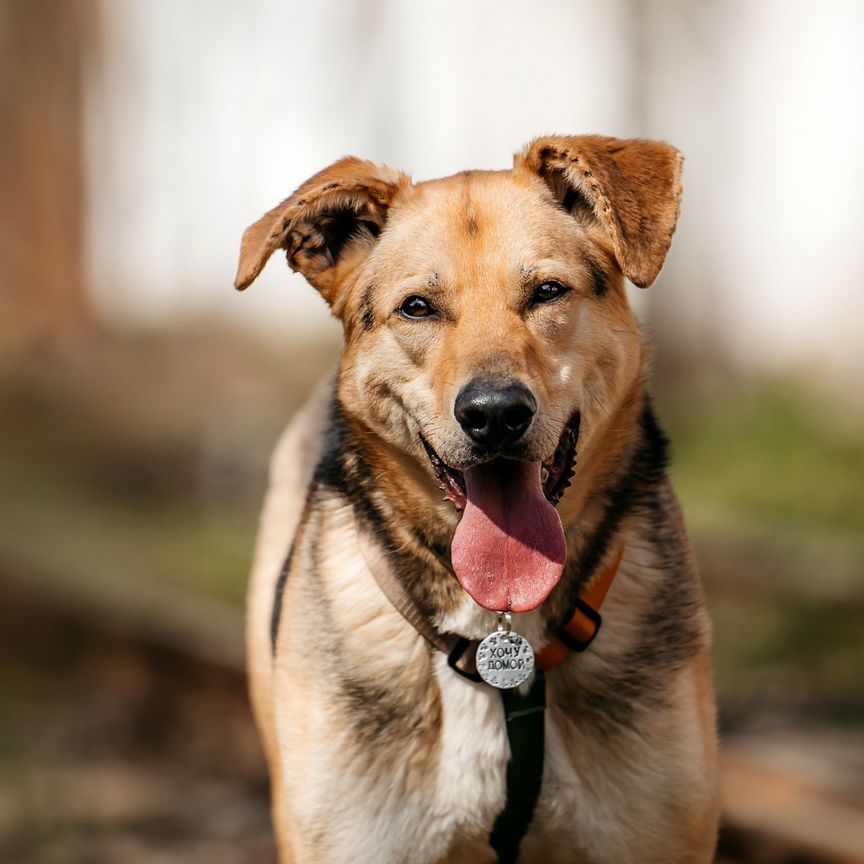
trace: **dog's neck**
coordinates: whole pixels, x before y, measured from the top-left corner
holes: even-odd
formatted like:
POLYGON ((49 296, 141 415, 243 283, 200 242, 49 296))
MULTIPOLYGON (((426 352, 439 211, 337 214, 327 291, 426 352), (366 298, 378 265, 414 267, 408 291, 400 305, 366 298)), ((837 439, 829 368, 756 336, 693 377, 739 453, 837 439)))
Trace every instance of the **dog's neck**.
MULTIPOLYGON (((475 639, 495 618, 469 601, 448 565, 450 544, 460 517, 449 501, 441 501, 438 489, 428 471, 414 457, 393 446, 344 413, 338 401, 334 399, 333 437, 319 473, 319 482, 336 490, 352 504, 362 530, 371 531, 387 548, 417 606, 441 627, 475 639)), ((624 520, 638 502, 640 489, 665 471, 666 445, 640 381, 628 392, 615 411, 584 417, 579 441, 576 474, 558 508, 568 541, 568 560, 560 583, 538 613, 528 613, 537 620, 535 629, 549 629, 557 625, 617 539, 624 520)))

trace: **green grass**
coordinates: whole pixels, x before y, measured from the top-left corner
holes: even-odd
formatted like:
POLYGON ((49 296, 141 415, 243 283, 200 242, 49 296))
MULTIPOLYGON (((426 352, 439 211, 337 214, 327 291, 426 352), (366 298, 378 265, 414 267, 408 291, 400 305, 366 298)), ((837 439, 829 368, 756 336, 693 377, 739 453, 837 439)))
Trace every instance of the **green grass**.
POLYGON ((707 582, 709 602, 715 628, 715 660, 719 701, 729 719, 767 711, 843 716, 864 711, 864 641, 861 636, 864 618, 864 422, 853 414, 841 415, 813 391, 793 383, 767 382, 725 393, 661 399, 661 409, 673 442, 673 477, 707 582))
POLYGON ((742 521, 755 520, 767 526, 791 532, 824 532, 864 542, 864 426, 828 413, 823 398, 788 384, 767 384, 760 387, 708 398, 683 400, 669 404, 668 419, 673 438, 674 467, 673 476, 682 499, 702 509, 726 509, 742 521))
POLYGON ((251 559, 256 523, 256 511, 229 507, 205 510, 193 500, 156 501, 148 497, 115 496, 103 489, 92 487, 78 478, 55 473, 51 475, 0 462, 0 482, 6 493, 0 497, 0 520, 5 527, 0 538, 0 555, 8 565, 20 564, 25 573, 33 570, 58 576, 69 585, 102 583, 106 592, 121 590, 124 583, 154 582, 239 605, 243 597, 251 559))
POLYGON ((718 701, 728 722, 768 712, 807 716, 860 717, 864 708, 864 653, 861 640, 862 612, 843 603, 795 597, 742 597, 715 591, 710 598, 710 607, 715 629, 714 654, 718 701))

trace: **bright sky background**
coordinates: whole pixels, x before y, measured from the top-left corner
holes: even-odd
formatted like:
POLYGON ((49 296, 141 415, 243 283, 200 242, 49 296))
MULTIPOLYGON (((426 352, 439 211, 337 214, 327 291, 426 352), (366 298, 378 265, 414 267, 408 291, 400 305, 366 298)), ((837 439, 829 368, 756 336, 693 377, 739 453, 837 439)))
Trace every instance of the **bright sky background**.
POLYGON ((696 349, 707 339, 719 344, 745 367, 842 370, 864 366, 856 339, 864 318, 863 270, 864 153, 864 6, 851 0, 694 3, 683 0, 471 1, 319 0, 315 4, 269 0, 239 3, 196 0, 112 0, 104 4, 103 59, 89 87, 90 264, 99 305, 110 319, 162 325, 204 315, 226 316, 286 339, 326 325, 329 313, 310 287, 276 255, 259 282, 241 296, 231 289, 242 230, 319 169, 347 152, 392 164, 422 179, 473 167, 506 168, 514 151, 536 134, 589 132, 665 138, 686 152, 685 206, 669 265, 647 301, 649 317, 696 349))

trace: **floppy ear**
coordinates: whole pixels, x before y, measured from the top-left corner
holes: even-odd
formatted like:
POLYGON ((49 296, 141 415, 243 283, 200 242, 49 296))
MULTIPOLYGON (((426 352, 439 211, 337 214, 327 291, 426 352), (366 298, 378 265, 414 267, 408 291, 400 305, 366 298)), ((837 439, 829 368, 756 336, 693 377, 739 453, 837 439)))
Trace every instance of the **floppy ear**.
POLYGON ((310 178, 287 199, 266 214, 244 232, 235 287, 242 291, 255 280, 276 248, 285 249, 291 269, 301 272, 332 306, 337 288, 346 272, 357 263, 358 257, 366 255, 385 224, 388 208, 397 195, 412 185, 408 175, 353 157, 347 156, 310 178))
POLYGON ((569 212, 580 204, 591 211, 609 235, 617 262, 623 274, 639 287, 649 287, 657 278, 665 260, 677 222, 682 191, 681 181, 682 155, 667 143, 642 140, 626 140, 597 136, 549 136, 536 139, 514 158, 514 167, 528 170, 544 179, 569 212))

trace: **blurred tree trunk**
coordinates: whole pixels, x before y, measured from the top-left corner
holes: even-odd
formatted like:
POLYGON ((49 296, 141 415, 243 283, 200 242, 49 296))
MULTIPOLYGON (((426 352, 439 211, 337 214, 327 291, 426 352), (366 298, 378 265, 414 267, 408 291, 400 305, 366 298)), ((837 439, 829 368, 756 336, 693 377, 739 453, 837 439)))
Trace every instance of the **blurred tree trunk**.
POLYGON ((93 45, 98 13, 97 0, 0 0, 0 245, 0 367, 53 347, 60 338, 82 332, 89 322, 84 266, 84 204, 83 92, 87 57, 93 45))

